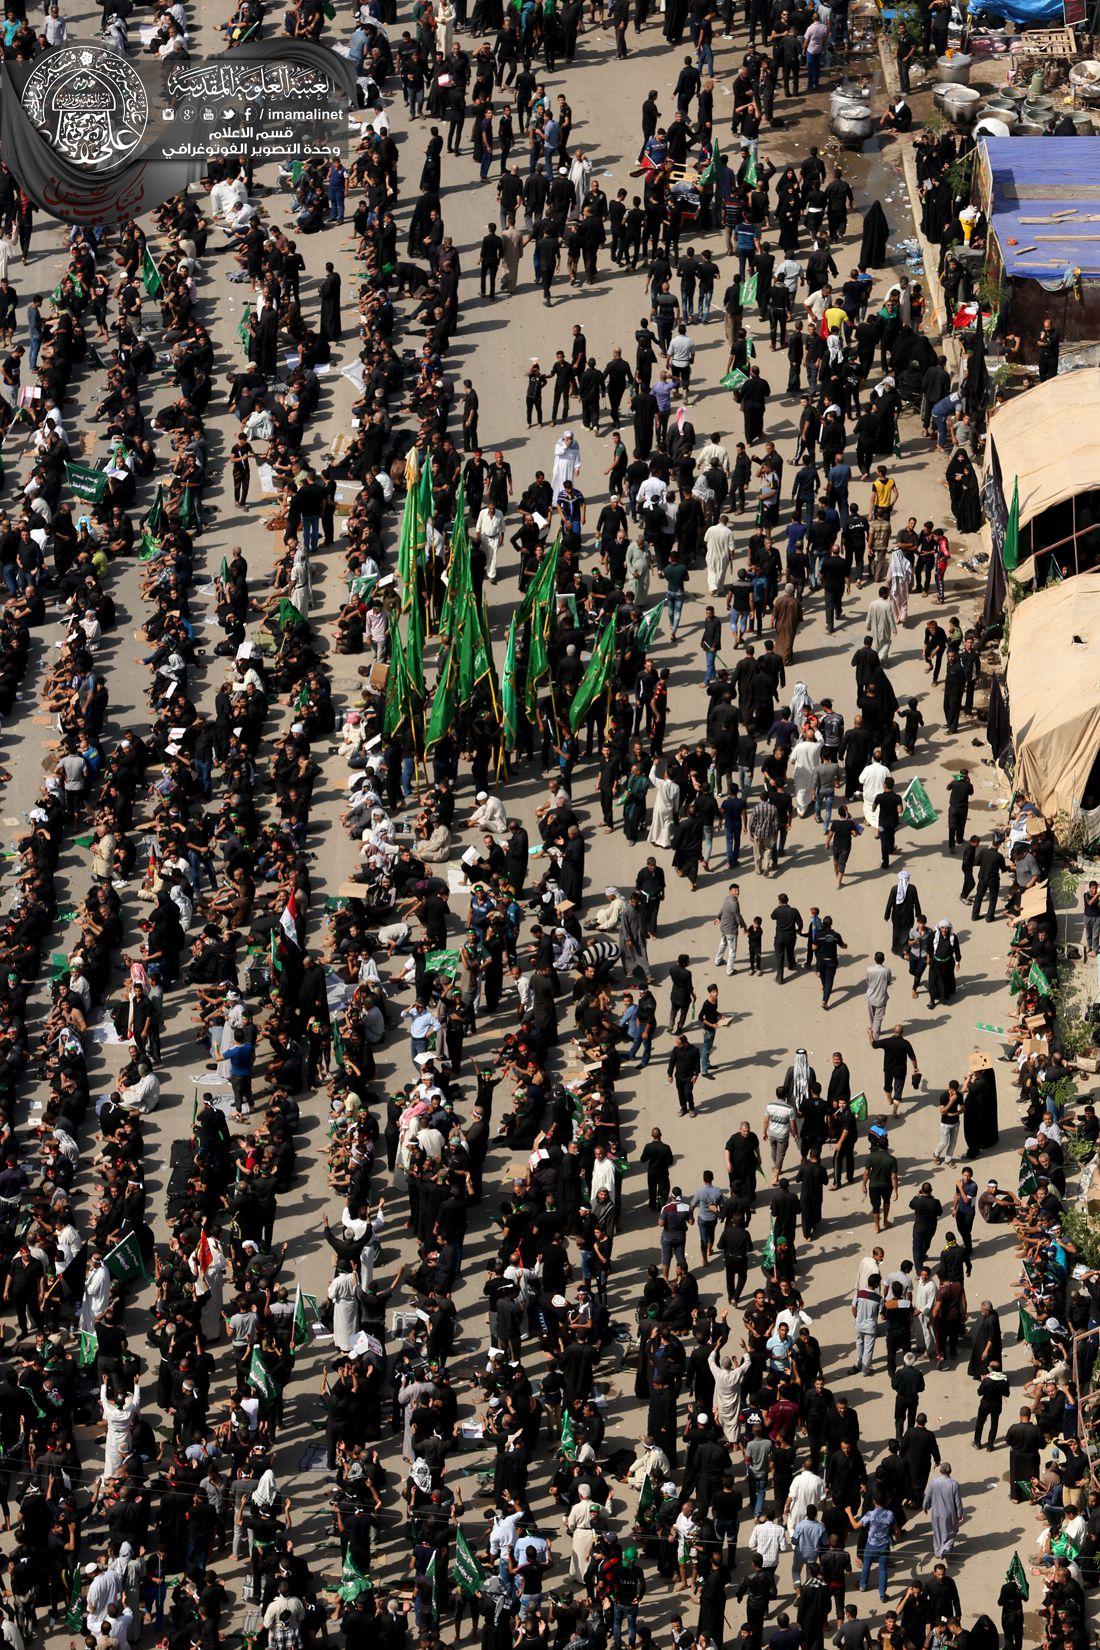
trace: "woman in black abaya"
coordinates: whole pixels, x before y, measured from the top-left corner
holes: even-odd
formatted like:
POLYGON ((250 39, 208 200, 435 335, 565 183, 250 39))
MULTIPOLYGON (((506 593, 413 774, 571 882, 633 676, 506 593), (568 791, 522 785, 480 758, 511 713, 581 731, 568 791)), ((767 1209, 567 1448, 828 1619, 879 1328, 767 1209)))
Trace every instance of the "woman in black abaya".
POLYGON ((963 1100, 963 1130, 967 1153, 973 1156, 996 1145, 999 1138, 997 1104, 996 1075, 990 1067, 969 1072, 962 1084, 963 1100))
POLYGON ((875 200, 864 215, 863 231, 859 261, 863 268, 882 268, 888 261, 887 251, 890 235, 890 229, 881 203, 875 200))
POLYGON ((952 512, 957 529, 964 533, 976 532, 980 527, 983 518, 978 484, 972 461, 968 453, 963 448, 957 448, 948 464, 945 477, 947 482, 952 512))

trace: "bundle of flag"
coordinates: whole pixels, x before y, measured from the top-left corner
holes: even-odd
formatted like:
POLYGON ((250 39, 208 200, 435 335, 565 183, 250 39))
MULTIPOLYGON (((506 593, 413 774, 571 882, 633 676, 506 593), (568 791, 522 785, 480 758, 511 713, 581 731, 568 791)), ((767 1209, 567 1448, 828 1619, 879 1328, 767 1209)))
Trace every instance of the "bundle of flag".
POLYGON ((104 1263, 112 1277, 121 1284, 139 1276, 143 1278, 147 1276, 136 1234, 129 1233, 104 1256, 104 1263))

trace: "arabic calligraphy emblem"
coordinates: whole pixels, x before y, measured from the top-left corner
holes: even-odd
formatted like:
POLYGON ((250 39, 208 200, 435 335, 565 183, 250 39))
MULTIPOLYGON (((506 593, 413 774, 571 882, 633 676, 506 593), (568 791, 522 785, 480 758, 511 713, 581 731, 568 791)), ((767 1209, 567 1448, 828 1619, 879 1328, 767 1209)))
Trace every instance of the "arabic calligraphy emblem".
POLYGON ((133 153, 145 136, 149 115, 148 98, 139 76, 124 58, 102 45, 80 45, 49 53, 33 70, 22 93, 22 107, 43 138, 64 158, 79 167, 98 168, 116 166, 133 153))

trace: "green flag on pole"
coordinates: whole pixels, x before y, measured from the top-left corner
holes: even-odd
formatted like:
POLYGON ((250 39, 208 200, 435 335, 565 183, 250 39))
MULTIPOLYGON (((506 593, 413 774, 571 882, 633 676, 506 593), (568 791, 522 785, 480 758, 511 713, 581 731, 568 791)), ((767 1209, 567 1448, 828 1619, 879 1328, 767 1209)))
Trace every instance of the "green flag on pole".
POLYGON ((163 281, 156 263, 147 245, 143 249, 141 268, 141 277, 147 295, 152 299, 156 299, 161 293, 163 289, 163 281))
POLYGON ((98 1353, 98 1337, 95 1331, 80 1331, 79 1338, 77 1363, 79 1368, 88 1368, 95 1364, 98 1353))
POLYGON ((424 668, 424 649, 425 637, 424 610, 421 594, 419 568, 415 567, 413 577, 413 597, 409 610, 405 651, 406 676, 409 689, 419 703, 423 705, 426 695, 424 668))
POLYGON ((665 607, 665 599, 663 599, 640 620, 637 630, 637 641, 639 649, 644 653, 648 652, 656 638, 665 607))
POLYGON ((573 1424, 570 1412, 566 1408, 563 1413, 560 1436, 560 1444, 561 1452, 565 1458, 571 1461, 576 1458, 577 1449, 573 1424))
POLYGON ((750 152, 743 174, 743 181, 747 184, 751 186, 756 184, 758 180, 758 170, 756 157, 754 153, 750 152))
POLYGON ((637 1522, 644 1529, 650 1528, 655 1523, 659 1502, 659 1496, 653 1484, 652 1478, 647 1475, 642 1487, 637 1510, 637 1522))
POLYGON ((264 1399, 273 1400, 277 1395, 277 1389, 258 1347, 252 1353, 247 1372, 247 1384, 264 1399))
POLYGON ((318 1301, 315 1296, 305 1293, 298 1286, 296 1290, 291 1335, 291 1351, 293 1355, 312 1342, 315 1327, 320 1321, 318 1301))
POLYGON ((919 829, 936 822, 938 815, 931 803, 922 781, 918 778, 913 778, 903 794, 903 820, 912 827, 919 829))
POLYGON ((197 515, 195 505, 193 489, 185 485, 182 492, 178 512, 178 521, 180 526, 186 530, 192 529, 197 523, 197 515))
POLYGON ((76 1634, 83 1632, 85 1623, 83 1603, 82 1580, 82 1568, 78 1565, 73 1577, 65 1620, 65 1631, 76 1634))
POLYGON ((1018 969, 1014 967, 1012 970, 1009 983, 1010 990, 1014 995, 1018 995, 1026 988, 1026 982, 1024 977, 1020 973, 1018 969))
POLYGON ((705 187, 713 182, 722 163, 722 157, 716 140, 712 145, 710 158, 706 165, 699 174, 699 184, 705 187))
POLYGON ((461 952, 453 949, 438 949, 427 952, 424 959, 424 968, 426 973, 439 975, 449 980, 453 979, 461 963, 461 952))
POLYGON ((105 472, 82 464, 65 462, 65 474, 67 483, 78 499, 85 503, 98 505, 102 500, 107 490, 108 478, 105 472))
POLYGON ((1002 548, 1002 561, 1005 572, 1010 573, 1016 569, 1019 563, 1019 540, 1020 514, 1018 480, 1018 476, 1014 481, 1013 495, 1007 521, 1002 548))
POLYGON ((758 285, 758 276, 754 273, 740 283, 740 304, 743 309, 748 308, 757 303, 758 285))
POLYGON ((516 686, 517 618, 513 612, 508 632, 501 683, 501 705, 504 749, 510 750, 515 747, 518 729, 518 707, 516 686))
POLYGON ((1043 995, 1049 997, 1053 994, 1052 984, 1044 972, 1037 963, 1033 962, 1027 976, 1027 985, 1033 987, 1043 995))
POLYGON ((551 608, 550 598, 536 604, 532 612, 530 629, 531 633, 527 669, 526 692, 526 704, 530 714, 534 715, 537 707, 539 684, 551 675, 551 666, 547 644, 547 630, 551 608))
POLYGON ((452 644, 448 652, 442 676, 437 685, 433 699, 431 712, 424 740, 424 746, 426 754, 448 734, 453 724, 458 698, 459 661, 457 644, 452 644))
POLYGON ((271 967, 274 974, 283 974, 284 968, 279 948, 276 928, 272 928, 269 937, 269 955, 271 967))
POLYGON ((452 1568, 452 1581, 457 1590, 467 1597, 474 1597, 479 1593, 487 1578, 473 1554, 460 1527, 456 1530, 456 1545, 455 1556, 452 1568))
POLYGON ((410 712, 410 696, 405 652, 402 645, 396 621, 391 617, 390 626, 390 657, 387 678, 383 725, 383 733, 387 737, 395 733, 410 712))
POLYGON ((543 558, 525 592, 518 611, 519 623, 528 622, 536 605, 545 601, 555 591, 560 550, 561 537, 559 533, 551 549, 543 558))
POLYGON ((112 1277, 117 1281, 124 1283, 135 1277, 146 1277, 146 1272, 136 1234, 130 1233, 104 1256, 104 1263, 112 1277))
POLYGON ((1027 1310, 1024 1306, 1020 1304, 1018 1320, 1018 1337, 1028 1345, 1042 1345, 1049 1339, 1047 1332, 1027 1310))
POLYGON ((283 598, 279 601, 277 613, 277 620, 280 630, 285 629, 288 625, 302 622, 304 617, 295 605, 289 599, 283 598))
POLYGON ((1030 1596, 1030 1585, 1026 1572, 1017 1552, 1014 1553, 1004 1579, 1014 1583, 1020 1593, 1022 1600, 1026 1602, 1030 1596))
POLYGON ((464 617, 467 605, 473 599, 473 588, 470 564, 470 548, 465 517, 464 484, 460 483, 456 498, 454 520, 452 529, 450 557, 447 570, 447 587, 440 617, 440 635, 446 638, 453 636, 457 621, 464 617))
POLYGON ((164 524, 163 491, 162 485, 158 485, 152 504, 143 524, 144 529, 155 538, 159 536, 164 524))
POLYGON ((398 580, 402 611, 407 609, 413 598, 413 585, 417 554, 418 512, 418 488, 409 488, 406 493, 398 546, 398 580))
POLYGON ((594 646, 589 662, 578 686, 569 710, 570 727, 575 732, 587 716, 591 707, 601 696, 610 681, 614 666, 617 625, 617 609, 613 609, 610 617, 604 624, 594 646))

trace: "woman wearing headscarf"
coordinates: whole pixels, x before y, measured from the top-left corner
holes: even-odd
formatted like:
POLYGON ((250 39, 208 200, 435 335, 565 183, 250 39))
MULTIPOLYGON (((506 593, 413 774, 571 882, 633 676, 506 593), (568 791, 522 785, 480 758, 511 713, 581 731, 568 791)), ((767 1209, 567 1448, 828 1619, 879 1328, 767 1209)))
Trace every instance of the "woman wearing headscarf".
POLYGON ((881 203, 876 199, 864 214, 863 231, 859 261, 860 267, 867 269, 884 267, 888 260, 888 247, 890 236, 890 229, 881 203))
MULTIPOLYGON (((996 1145, 999 1138, 997 1103, 996 1076, 991 1066, 984 1064, 978 1068, 969 1071, 963 1082, 963 1130, 967 1154, 973 1156, 996 1145)), ((979 1054, 975 1059, 985 1058, 979 1054)))
POLYGON ((890 921, 892 930, 891 949, 896 956, 906 955, 910 935, 917 918, 923 916, 918 892, 908 870, 904 868, 898 872, 896 887, 888 897, 883 917, 890 921))
POLYGON ((961 952, 958 939, 950 922, 944 919, 937 924, 930 957, 928 974, 930 1007, 942 1002, 951 1002, 957 989, 956 968, 961 962, 961 952))
POLYGON ((603 1509, 592 1500, 591 1486, 583 1482, 578 1488, 579 1499, 564 1521, 566 1529, 571 1538, 571 1551, 569 1573, 571 1580, 579 1584, 584 1584, 588 1564, 596 1544, 597 1532, 603 1509))
POLYGON ((952 513, 958 530, 964 533, 977 532, 983 520, 980 494, 977 479, 970 456, 960 447, 955 450, 947 466, 945 477, 949 492, 952 513))

